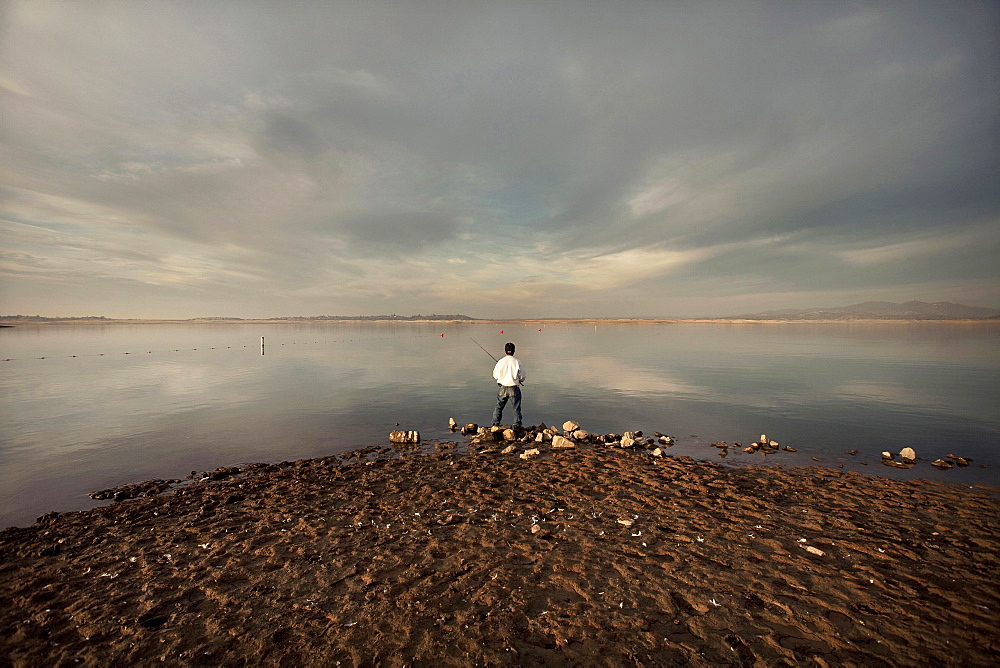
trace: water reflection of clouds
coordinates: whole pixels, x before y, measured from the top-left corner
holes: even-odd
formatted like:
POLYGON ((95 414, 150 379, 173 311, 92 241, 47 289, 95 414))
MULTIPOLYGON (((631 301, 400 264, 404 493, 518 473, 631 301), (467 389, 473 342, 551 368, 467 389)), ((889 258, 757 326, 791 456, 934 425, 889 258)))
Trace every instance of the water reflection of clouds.
POLYGON ((888 404, 929 409, 947 409, 946 404, 933 394, 926 392, 894 382, 857 380, 841 384, 830 392, 832 396, 857 400, 871 401, 888 404))
POLYGON ((706 399, 716 395, 712 388, 692 384, 660 370, 634 366, 613 358, 601 356, 582 357, 575 361, 570 370, 569 377, 575 383, 585 384, 631 396, 640 396, 654 394, 706 399))

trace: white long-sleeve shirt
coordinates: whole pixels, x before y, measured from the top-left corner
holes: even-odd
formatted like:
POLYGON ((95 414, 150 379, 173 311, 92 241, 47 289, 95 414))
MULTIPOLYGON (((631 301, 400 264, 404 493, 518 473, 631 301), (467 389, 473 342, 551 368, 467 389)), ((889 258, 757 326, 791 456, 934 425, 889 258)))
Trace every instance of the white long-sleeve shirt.
POLYGON ((493 376, 500 385, 511 387, 516 387, 524 382, 526 378, 525 374, 518 359, 511 355, 507 355, 498 361, 494 369, 493 376))

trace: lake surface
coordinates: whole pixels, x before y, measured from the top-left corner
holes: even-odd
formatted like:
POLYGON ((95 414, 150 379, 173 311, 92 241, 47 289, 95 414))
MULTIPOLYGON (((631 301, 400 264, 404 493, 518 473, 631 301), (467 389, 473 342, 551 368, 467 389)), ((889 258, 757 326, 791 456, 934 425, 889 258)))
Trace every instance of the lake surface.
MULTIPOLYGON (((328 323, 294 324, 194 324, 16 327, 0 333, 0 373, 0 526, 27 525, 44 512, 77 510, 98 505, 86 496, 91 491, 154 478, 182 478, 191 471, 252 462, 273 462, 333 454, 368 445, 386 445, 389 430, 418 429, 425 440, 449 440, 448 418, 488 425, 495 400, 493 362, 473 339, 499 357, 507 340, 514 341, 528 375, 523 406, 525 424, 559 424, 573 418, 591 432, 660 431, 678 439, 671 453, 721 461, 712 441, 753 442, 761 433, 799 450, 768 457, 767 463, 834 466, 892 477, 920 477, 1000 485, 1000 325, 914 324, 518 324, 328 323), (909 446, 926 460, 908 472, 881 466, 879 452, 909 446), (975 460, 969 468, 938 472, 927 462, 952 453, 975 460)), ((725 463, 763 463, 762 457, 735 452, 725 463)))

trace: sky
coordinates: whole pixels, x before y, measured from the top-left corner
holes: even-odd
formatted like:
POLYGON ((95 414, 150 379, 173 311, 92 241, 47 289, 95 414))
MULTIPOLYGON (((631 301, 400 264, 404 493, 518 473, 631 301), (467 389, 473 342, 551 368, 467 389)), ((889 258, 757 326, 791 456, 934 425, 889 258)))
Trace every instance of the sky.
POLYGON ((256 1, 60 2, 0 0, 0 314, 161 318, 460 313, 480 318, 701 316, 914 299, 1000 308, 1000 5, 992 2, 686 1, 256 1))

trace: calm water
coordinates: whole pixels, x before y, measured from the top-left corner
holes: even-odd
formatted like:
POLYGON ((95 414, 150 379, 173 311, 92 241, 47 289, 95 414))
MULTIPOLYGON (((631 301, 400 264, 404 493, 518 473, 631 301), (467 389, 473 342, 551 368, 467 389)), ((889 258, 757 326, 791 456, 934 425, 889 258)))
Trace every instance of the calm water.
MULTIPOLYGON (((719 440, 751 442, 762 433, 800 450, 768 459, 781 464, 813 464, 812 456, 827 464, 894 477, 923 477, 1000 485, 1000 355, 1000 325, 623 325, 349 324, 325 323, 296 325, 128 325, 0 329, 0 364, 0 526, 29 524, 46 511, 91 508, 90 491, 153 478, 182 477, 194 469, 326 455, 386 441, 394 425, 421 431, 424 439, 448 439, 447 421, 489 423, 495 395, 491 361, 472 338, 500 356, 504 341, 513 340, 528 374, 524 406, 525 424, 558 424, 574 418, 593 432, 661 431, 679 439, 673 452, 718 460, 718 452, 706 444, 719 440), (952 453, 975 459, 972 468, 938 472, 925 462, 909 473, 881 466, 878 453, 906 446, 929 460, 952 453), (855 458, 844 454, 853 447, 862 453, 855 458), (260 337, 268 344, 261 356, 260 337)), ((761 463, 760 457, 737 453, 725 461, 761 463)))

